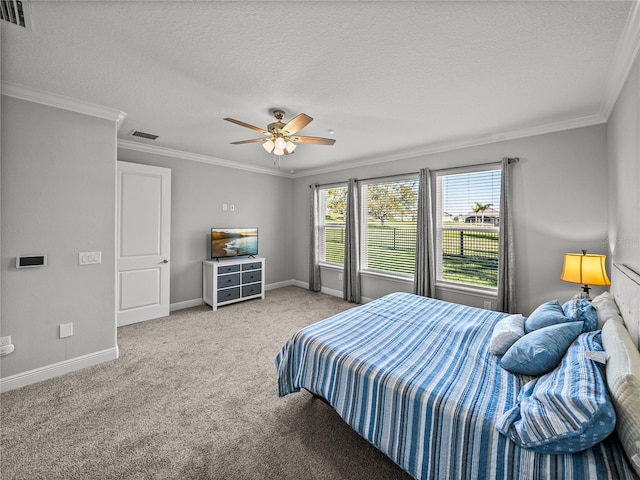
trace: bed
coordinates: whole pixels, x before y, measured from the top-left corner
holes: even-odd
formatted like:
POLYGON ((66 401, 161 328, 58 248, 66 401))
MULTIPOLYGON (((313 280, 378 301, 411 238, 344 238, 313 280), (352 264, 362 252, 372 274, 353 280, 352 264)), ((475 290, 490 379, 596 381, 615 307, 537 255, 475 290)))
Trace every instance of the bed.
MULTIPOLYGON (((519 405, 523 388, 535 383, 535 377, 510 373, 500 366, 501 359, 489 351, 495 325, 507 315, 404 293, 394 293, 304 328, 287 341, 276 358, 279 396, 284 396, 305 389, 324 400, 358 433, 416 479, 608 479, 635 479, 640 441, 634 442, 636 431, 620 428, 590 448, 574 453, 550 454, 523 447, 496 428, 507 412, 519 405)), ((625 267, 613 266, 611 290, 637 349, 639 316, 640 282, 635 274, 625 267)), ((630 414, 615 405, 619 425, 630 414)), ((606 374, 618 360, 607 361, 606 374)), ((629 377, 616 372, 616 379, 629 377)), ((628 389, 621 392, 623 397, 629 397, 628 389)))

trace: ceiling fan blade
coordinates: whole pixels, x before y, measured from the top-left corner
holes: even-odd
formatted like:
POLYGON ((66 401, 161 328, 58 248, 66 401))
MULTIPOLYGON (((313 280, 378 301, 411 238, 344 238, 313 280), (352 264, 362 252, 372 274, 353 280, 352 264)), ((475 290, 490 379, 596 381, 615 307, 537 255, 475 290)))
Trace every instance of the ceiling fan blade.
POLYGON ((265 134, 269 134, 269 132, 263 129, 246 123, 232 118, 225 118, 223 119, 230 122, 236 124, 265 134))
POLYGON ((256 139, 245 140, 243 141, 229 142, 232 144, 244 144, 251 143, 264 142, 269 139, 267 138, 258 138, 256 139))
POLYGON ((304 128, 307 125, 313 120, 313 118, 303 113, 301 113, 295 117, 284 126, 281 130, 288 132, 289 135, 293 134, 304 128))
POLYGON ((294 136, 289 138, 293 142, 312 144, 321 145, 332 145, 335 143, 335 139, 323 138, 319 137, 301 136, 294 136))

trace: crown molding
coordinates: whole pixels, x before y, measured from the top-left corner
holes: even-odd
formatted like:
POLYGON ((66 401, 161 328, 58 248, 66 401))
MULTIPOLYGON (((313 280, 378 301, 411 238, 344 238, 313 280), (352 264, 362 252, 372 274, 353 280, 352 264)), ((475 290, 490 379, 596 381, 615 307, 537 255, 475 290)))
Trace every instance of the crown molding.
POLYGON ((117 148, 151 154, 158 155, 210 164, 225 167, 282 177, 291 178, 290 174, 277 170, 235 162, 205 155, 191 153, 170 148, 144 144, 124 139, 117 138, 117 148))
POLYGON ((312 169, 290 175, 294 178, 299 178, 368 166, 376 164, 409 159, 434 154, 441 153, 523 138, 591 126, 606 123, 606 119, 599 113, 589 115, 511 130, 505 131, 500 133, 466 139, 457 139, 445 142, 431 144, 418 148, 395 153, 368 158, 326 167, 319 169, 312 169))
POLYGON ((1 82, 1 94, 6 96, 54 107, 104 119, 120 124, 127 114, 118 110, 86 102, 41 90, 10 83, 1 82))
POLYGON ((601 115, 608 120, 638 54, 640 47, 640 2, 635 0, 627 18, 625 26, 621 35, 609 69, 603 96, 600 103, 599 110, 601 115))

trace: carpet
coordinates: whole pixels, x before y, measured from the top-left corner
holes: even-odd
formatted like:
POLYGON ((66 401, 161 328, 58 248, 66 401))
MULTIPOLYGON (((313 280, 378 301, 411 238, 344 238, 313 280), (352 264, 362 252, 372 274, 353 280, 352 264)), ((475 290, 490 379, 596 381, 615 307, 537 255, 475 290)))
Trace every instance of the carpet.
POLYGON ((0 395, 0 476, 4 479, 286 479, 328 479, 406 480, 412 478, 345 424, 329 406, 304 391, 278 399, 274 358, 284 343, 297 329, 354 306, 340 299, 294 287, 269 291, 264 298, 221 307, 215 313, 208 305, 177 311, 167 317, 118 328, 119 359, 0 395))

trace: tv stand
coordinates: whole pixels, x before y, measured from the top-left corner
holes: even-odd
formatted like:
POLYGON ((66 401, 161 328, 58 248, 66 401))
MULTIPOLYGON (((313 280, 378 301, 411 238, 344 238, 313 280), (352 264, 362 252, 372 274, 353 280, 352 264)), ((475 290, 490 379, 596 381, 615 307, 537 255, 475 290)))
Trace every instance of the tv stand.
POLYGON ((214 311, 220 306, 256 298, 264 298, 264 290, 265 278, 264 273, 265 259, 261 257, 218 259, 214 261, 203 261, 203 302, 211 306, 214 311))

